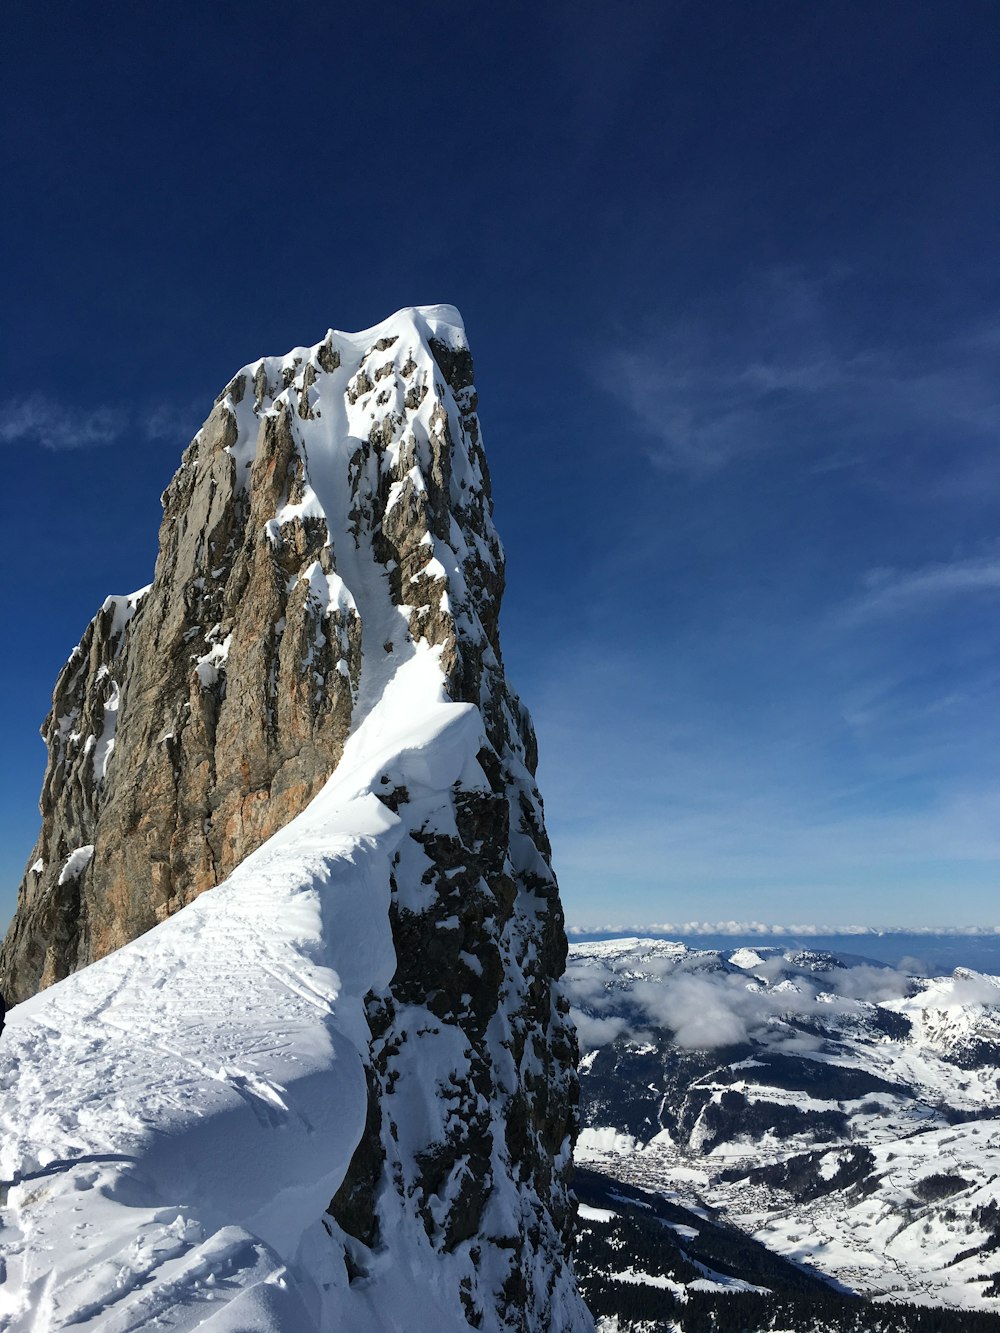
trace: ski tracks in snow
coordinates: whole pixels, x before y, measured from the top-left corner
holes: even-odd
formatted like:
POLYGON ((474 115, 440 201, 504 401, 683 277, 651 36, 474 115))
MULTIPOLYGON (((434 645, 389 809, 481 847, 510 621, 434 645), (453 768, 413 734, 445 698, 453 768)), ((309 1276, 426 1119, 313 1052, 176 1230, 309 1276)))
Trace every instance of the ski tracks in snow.
POLYGON ((483 725, 475 710, 443 700, 436 655, 423 651, 404 664, 383 699, 377 728, 354 733, 343 765, 307 810, 243 863, 230 879, 136 941, 12 1010, 0 1049, 0 1178, 8 1182, 0 1236, 5 1281, 0 1288, 1 1333, 48 1333, 66 1329, 122 1333, 151 1328, 232 1333, 280 1329, 303 1333, 314 1327, 321 1296, 300 1262, 301 1247, 327 1242, 317 1231, 363 1131, 367 1107, 365 994, 388 984, 395 967, 388 913, 392 859, 405 828, 372 792, 386 774, 411 791, 413 817, 426 818, 475 761, 483 725))
POLYGON ((364 1125, 365 1077, 354 1045, 337 1030, 339 979, 335 970, 313 960, 319 949, 307 926, 322 915, 310 897, 308 868, 300 865, 295 902, 272 882, 222 886, 151 934, 14 1010, 0 1050, 0 1174, 7 1183, 0 1235, 4 1281, 0 1293, 0 1328, 15 1333, 96 1328, 108 1333, 156 1326, 180 1330, 241 1310, 236 1327, 253 1327, 258 1307, 293 1328, 311 1327, 285 1259, 298 1245, 284 1195, 291 1190, 304 1224, 323 1213, 364 1125))

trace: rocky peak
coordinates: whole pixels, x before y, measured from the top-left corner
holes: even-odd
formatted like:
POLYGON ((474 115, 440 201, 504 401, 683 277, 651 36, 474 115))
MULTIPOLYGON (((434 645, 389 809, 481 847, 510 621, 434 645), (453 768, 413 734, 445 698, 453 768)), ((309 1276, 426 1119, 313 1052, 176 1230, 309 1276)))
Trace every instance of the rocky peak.
POLYGON ((497 753, 507 739, 498 618, 504 559, 492 522, 488 473, 480 437, 471 361, 460 317, 448 306, 407 311, 358 336, 330 331, 318 345, 250 364, 230 380, 166 491, 155 580, 142 594, 106 601, 60 676, 43 733, 51 754, 42 797, 43 826, 22 890, 3 966, 12 994, 19 999, 141 933, 214 884, 308 803, 338 762, 347 734, 375 699, 360 697, 363 638, 370 659, 408 653, 421 638, 438 647, 449 697, 481 705, 497 753), (87 845, 95 852, 81 872, 65 874, 68 858, 87 845), (357 601, 374 577, 384 592, 362 614, 357 601))
POLYGON ((478 709, 483 733, 473 769, 452 788, 448 819, 428 824, 406 788, 387 774, 377 795, 408 824, 390 875, 390 921, 397 965, 390 987, 368 996, 367 1126, 330 1211, 363 1275, 366 1249, 382 1243, 400 1211, 416 1219, 441 1254, 480 1239, 504 1256, 505 1281, 488 1294, 464 1278, 462 1301, 473 1327, 587 1326, 566 1263, 573 1217, 568 1186, 576 1103, 575 1040, 558 985, 567 949, 534 771, 536 748, 529 717, 505 681, 497 626, 505 575, 478 420, 472 361, 460 316, 451 306, 407 309, 359 335, 330 330, 318 344, 247 365, 227 384, 164 494, 159 554, 150 588, 103 604, 59 678, 43 733, 49 749, 39 836, 0 961, 4 991, 19 1000, 134 939, 210 889, 308 805, 338 766, 349 736, 374 717, 408 661, 429 652, 437 662, 442 697, 478 709), (451 1073, 432 1093, 446 1109, 433 1126, 409 1124, 395 1108, 402 1088, 420 1080, 419 1048, 443 1050, 444 1032, 458 1043, 451 1073))

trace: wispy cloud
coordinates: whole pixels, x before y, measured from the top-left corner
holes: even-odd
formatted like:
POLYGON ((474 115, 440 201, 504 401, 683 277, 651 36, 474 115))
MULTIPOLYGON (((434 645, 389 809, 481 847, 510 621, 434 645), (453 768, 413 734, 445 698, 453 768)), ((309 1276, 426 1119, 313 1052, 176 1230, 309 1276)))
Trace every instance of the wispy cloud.
POLYGON ((75 409, 44 395, 36 394, 0 403, 0 444, 22 444, 57 452, 102 448, 115 443, 131 432, 151 441, 160 439, 182 442, 191 436, 199 421, 199 405, 192 404, 159 403, 145 409, 105 405, 84 409, 75 409))
POLYGON ((128 423, 128 416, 123 410, 107 406, 76 412, 42 395, 31 396, 9 401, 0 408, 0 441, 6 444, 26 443, 54 451, 61 451, 101 447, 112 443, 122 435, 128 423))
MULTIPOLYGON (((780 897, 807 910, 834 896, 842 920, 862 906, 882 917, 904 908, 927 921, 928 904, 915 902, 915 890, 931 883, 975 875, 995 884, 995 867, 1000 851, 1000 788, 986 784, 965 791, 949 788, 921 802, 914 800, 893 809, 872 802, 872 810, 864 810, 864 787, 855 800, 838 800, 807 790, 800 800, 758 768, 756 791, 750 773, 739 774, 745 788, 722 803, 710 788, 703 788, 699 799, 687 799, 658 783, 652 793, 657 799, 634 813, 618 810, 614 821, 589 827, 550 816, 559 873, 595 890, 626 875, 636 897, 673 903, 689 911, 699 903, 725 910, 733 900, 766 896, 773 907, 780 897), (908 896, 898 890, 901 876, 909 885, 908 896), (876 900, 870 894, 884 882, 876 900)), ((948 900, 950 913, 966 912, 956 885, 948 900)))
POLYGON ((871 642, 885 638, 881 624, 849 635, 825 624, 808 652, 786 652, 780 639, 752 620, 745 630, 728 630, 725 641, 697 639, 693 649, 678 635, 663 649, 625 659, 604 646, 598 655, 582 636, 546 665, 546 685, 528 693, 538 730, 548 825, 568 912, 579 924, 678 923, 724 919, 793 922, 980 922, 992 920, 1000 848, 1000 785, 984 719, 994 716, 997 680, 991 661, 944 668, 923 646, 926 639, 949 641, 929 624, 897 651, 870 659, 871 642), (762 635, 762 662, 773 659, 774 689, 743 691, 739 670, 718 672, 718 660, 752 663, 762 635), (928 679, 908 680, 906 656, 928 679))
MULTIPOLYGON (((933 349, 897 345, 860 345, 842 330, 840 285, 845 274, 811 276, 784 268, 757 275, 727 301, 665 324, 643 338, 631 337, 610 357, 602 382, 651 439, 650 460, 666 469, 706 474, 742 457, 788 444, 813 454, 815 468, 854 466, 871 447, 906 444, 916 451, 934 439, 952 445, 957 438, 980 437, 1000 429, 1000 395, 995 384, 993 337, 978 329, 944 340, 933 349)), ((978 460, 962 459, 962 467, 978 465, 978 460)))
POLYGON ((970 593, 1000 593, 1000 556, 988 556, 927 565, 914 570, 874 569, 866 577, 866 589, 846 608, 844 619, 849 622, 913 611, 970 593))
POLYGON ((190 438, 198 427, 205 414, 205 405, 200 402, 190 402, 183 404, 160 402, 149 409, 141 418, 142 433, 150 440, 160 440, 181 441, 190 438))

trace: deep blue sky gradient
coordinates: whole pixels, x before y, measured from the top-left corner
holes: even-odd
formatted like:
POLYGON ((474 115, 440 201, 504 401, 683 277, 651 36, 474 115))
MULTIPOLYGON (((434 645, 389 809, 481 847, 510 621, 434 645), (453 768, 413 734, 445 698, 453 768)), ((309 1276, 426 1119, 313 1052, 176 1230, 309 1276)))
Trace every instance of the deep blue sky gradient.
POLYGON ((536 717, 550 830, 570 921, 583 926, 730 920, 917 925, 997 922, 1000 846, 1000 541, 998 537, 1000 390, 1000 8, 989 2, 566 3, 485 5, 45 4, 7 6, 2 100, 5 296, 0 392, 5 626, 0 915, 6 915, 35 833, 44 752, 36 734, 58 669, 105 595, 147 583, 155 556, 160 494, 215 395, 242 363, 320 339, 327 327, 365 328, 404 304, 450 301, 463 310, 472 344, 501 534, 510 559, 503 634, 510 675, 536 717))

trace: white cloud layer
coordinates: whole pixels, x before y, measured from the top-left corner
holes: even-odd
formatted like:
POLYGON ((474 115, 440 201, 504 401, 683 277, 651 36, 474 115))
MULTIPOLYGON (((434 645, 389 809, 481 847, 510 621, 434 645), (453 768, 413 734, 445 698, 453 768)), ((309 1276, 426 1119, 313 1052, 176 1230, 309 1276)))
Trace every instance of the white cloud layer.
MULTIPOLYGON (((906 996, 913 989, 910 977, 894 969, 869 966, 833 970, 815 978, 797 974, 793 981, 779 979, 792 968, 781 958, 768 960, 744 974, 709 970, 691 971, 675 966, 658 978, 630 980, 624 991, 595 986, 603 978, 586 976, 588 965, 581 961, 568 967, 566 982, 581 1047, 586 1052, 624 1033, 641 1042, 652 1028, 668 1028, 679 1048, 703 1050, 744 1043, 767 1032, 769 1046, 775 1044, 774 1024, 784 1018, 809 1018, 820 1010, 825 1019, 859 1002, 877 1003, 906 996)), ((814 1045, 812 1036, 791 1028, 780 1036, 783 1044, 801 1048, 814 1045)), ((970 984, 963 989, 961 1002, 977 1002, 984 998, 970 984)))
POLYGON ((916 996, 918 1006, 939 1009, 982 1005, 1000 1009, 1000 979, 959 967, 949 979, 932 983, 916 980, 907 969, 863 963, 817 971, 791 954, 744 958, 735 966, 713 951, 658 955, 638 942, 636 948, 613 956, 587 954, 587 946, 577 946, 570 954, 565 981, 582 1050, 588 1052, 624 1034, 642 1043, 654 1029, 667 1029, 679 1048, 704 1050, 762 1039, 772 1048, 810 1050, 819 1040, 809 1031, 796 1028, 796 1020, 819 1019, 824 1025, 841 1014, 857 1011, 857 1005, 879 1004, 916 996))

